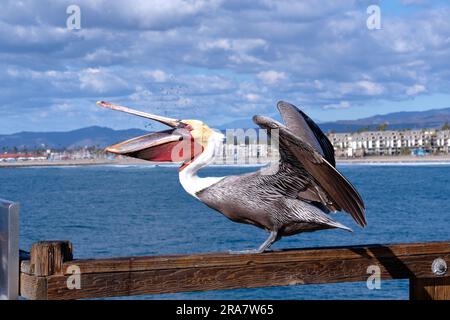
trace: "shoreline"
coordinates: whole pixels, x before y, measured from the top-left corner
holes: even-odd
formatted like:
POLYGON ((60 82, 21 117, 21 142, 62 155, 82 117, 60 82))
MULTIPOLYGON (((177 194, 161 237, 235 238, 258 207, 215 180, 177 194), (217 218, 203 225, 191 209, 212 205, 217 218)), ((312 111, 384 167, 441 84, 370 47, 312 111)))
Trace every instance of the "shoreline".
POLYGON ((390 163, 394 164, 399 163, 450 163, 450 155, 431 155, 427 156, 374 156, 359 158, 336 158, 336 162, 339 164, 385 164, 390 163))
MULTIPOLYGON (((104 159, 87 159, 85 160, 74 160, 52 161, 28 161, 9 163, 0 163, 0 168, 15 168, 38 167, 59 167, 82 166, 107 166, 111 165, 124 166, 132 166, 136 165, 145 166, 152 166, 159 165, 170 166, 175 164, 164 162, 149 162, 144 160, 134 159, 102 160, 104 159)), ((336 158, 337 164, 398 164, 407 163, 411 164, 418 163, 431 163, 429 164, 437 163, 450 164, 450 155, 441 155, 437 156, 376 156, 360 158, 336 158)), ((212 163, 213 166, 260 166, 265 164, 263 163, 246 163, 228 164, 212 163)))

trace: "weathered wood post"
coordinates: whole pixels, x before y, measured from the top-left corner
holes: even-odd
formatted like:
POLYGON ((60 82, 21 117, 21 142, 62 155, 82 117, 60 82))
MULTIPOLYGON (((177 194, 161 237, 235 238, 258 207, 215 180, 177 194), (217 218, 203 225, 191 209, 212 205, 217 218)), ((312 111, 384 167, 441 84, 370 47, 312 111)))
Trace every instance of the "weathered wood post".
POLYGON ((431 270, 436 277, 432 278, 414 278, 416 277, 410 279, 410 300, 450 300, 450 275, 447 274, 448 270, 447 262, 443 258, 438 258, 433 261, 431 266, 431 270))
POLYGON ((30 256, 30 271, 37 276, 46 276, 56 274, 62 274, 63 270, 63 262, 73 260, 72 245, 69 241, 41 241, 32 245, 30 256))
POLYGON ((30 253, 30 259, 28 269, 28 273, 21 273, 21 295, 29 299, 46 300, 47 298, 47 286, 48 276, 57 275, 62 275, 64 272, 62 263, 73 260, 72 245, 70 241, 41 241, 32 245, 30 253))

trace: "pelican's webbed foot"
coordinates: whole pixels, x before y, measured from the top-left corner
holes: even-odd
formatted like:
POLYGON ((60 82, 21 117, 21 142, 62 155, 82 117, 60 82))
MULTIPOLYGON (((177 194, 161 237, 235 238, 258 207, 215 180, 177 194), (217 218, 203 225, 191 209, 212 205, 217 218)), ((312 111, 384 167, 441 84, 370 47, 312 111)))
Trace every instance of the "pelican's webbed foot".
POLYGON ((263 244, 257 249, 251 249, 236 251, 229 251, 230 254, 249 254, 262 253, 270 247, 273 243, 279 239, 278 234, 276 231, 271 231, 269 236, 263 244))

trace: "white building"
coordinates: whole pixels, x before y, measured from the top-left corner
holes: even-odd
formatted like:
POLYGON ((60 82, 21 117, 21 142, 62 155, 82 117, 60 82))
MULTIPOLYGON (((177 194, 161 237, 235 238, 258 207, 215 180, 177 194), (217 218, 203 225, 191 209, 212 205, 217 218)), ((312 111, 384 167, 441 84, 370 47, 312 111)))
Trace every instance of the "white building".
POLYGON ((336 151, 336 156, 345 157, 355 157, 367 155, 392 155, 409 154, 416 149, 422 149, 428 153, 449 153, 450 149, 450 130, 413 130, 391 131, 369 131, 357 133, 333 133, 328 136, 336 151))

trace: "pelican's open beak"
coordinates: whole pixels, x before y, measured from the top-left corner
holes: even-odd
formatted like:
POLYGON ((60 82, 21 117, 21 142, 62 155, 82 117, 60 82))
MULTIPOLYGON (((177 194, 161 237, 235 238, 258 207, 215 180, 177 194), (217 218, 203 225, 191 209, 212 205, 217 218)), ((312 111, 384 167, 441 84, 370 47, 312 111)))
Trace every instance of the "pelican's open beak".
POLYGON ((157 121, 172 127, 172 129, 151 133, 141 136, 107 147, 106 151, 113 153, 132 157, 150 161, 167 162, 178 162, 189 161, 202 152, 202 146, 198 144, 190 133, 192 129, 190 125, 178 120, 160 116, 154 115, 105 102, 100 101, 96 103, 102 107, 120 111, 132 114, 157 121))
POLYGON ((182 127, 185 125, 179 120, 174 119, 170 118, 151 114, 136 110, 131 109, 123 106, 113 104, 108 102, 102 101, 98 101, 97 104, 98 105, 104 108, 106 108, 131 114, 142 117, 148 119, 154 120, 167 125, 173 128, 182 127))

